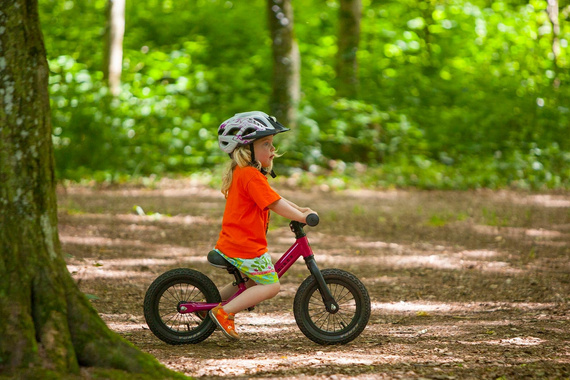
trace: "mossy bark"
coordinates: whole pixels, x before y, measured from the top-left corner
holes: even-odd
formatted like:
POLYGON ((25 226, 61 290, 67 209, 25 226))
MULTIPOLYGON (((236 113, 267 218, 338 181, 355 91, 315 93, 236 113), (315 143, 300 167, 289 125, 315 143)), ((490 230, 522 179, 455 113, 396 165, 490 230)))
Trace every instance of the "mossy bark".
POLYGON ((153 357, 140 351, 118 335, 110 331, 71 278, 62 257, 58 235, 53 150, 51 139, 51 121, 48 91, 48 66, 38 17, 36 0, 12 0, 0 2, 0 329, 0 376, 16 376, 20 378, 33 378, 40 372, 42 378, 79 376, 83 367, 92 367, 121 370, 155 378, 184 377, 165 368, 153 357))

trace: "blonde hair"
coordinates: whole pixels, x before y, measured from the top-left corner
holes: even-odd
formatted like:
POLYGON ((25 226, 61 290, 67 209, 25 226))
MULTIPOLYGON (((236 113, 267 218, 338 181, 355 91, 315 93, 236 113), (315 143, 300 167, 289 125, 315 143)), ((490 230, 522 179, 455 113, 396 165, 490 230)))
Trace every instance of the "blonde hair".
MULTIPOLYGON (((252 157, 250 145, 246 145, 242 146, 239 146, 232 152, 231 157, 232 159, 225 172, 222 178, 222 182, 221 191, 227 200, 229 190, 231 186, 233 178, 233 172, 237 165, 242 168, 249 166, 251 166, 261 171, 263 169, 268 173, 270 173, 273 167, 273 163, 268 167, 262 168, 261 162, 256 159, 254 164, 252 161, 252 157)), ((279 157, 276 151, 275 153, 275 157, 279 157)))

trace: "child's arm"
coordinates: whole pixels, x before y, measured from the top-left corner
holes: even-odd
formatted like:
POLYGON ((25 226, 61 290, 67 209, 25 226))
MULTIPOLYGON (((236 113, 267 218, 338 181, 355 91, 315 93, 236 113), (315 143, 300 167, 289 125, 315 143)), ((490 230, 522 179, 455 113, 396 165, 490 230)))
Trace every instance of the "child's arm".
POLYGON ((282 197, 282 200, 286 201, 290 205, 294 208, 301 212, 301 213, 305 213, 309 211, 314 212, 308 208, 304 208, 300 207, 294 203, 282 197))
POLYGON ((306 217, 310 214, 315 212, 309 208, 302 208, 287 200, 282 198, 268 206, 269 209, 275 212, 285 218, 303 223, 306 223, 306 217))

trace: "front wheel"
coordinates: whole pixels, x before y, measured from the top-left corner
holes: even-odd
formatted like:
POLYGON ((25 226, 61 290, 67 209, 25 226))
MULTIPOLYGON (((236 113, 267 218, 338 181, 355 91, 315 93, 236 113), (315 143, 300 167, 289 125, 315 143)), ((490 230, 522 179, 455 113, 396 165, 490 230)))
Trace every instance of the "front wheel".
POLYGON ((144 313, 145 319, 151 331, 161 340, 171 345, 199 343, 210 336, 216 330, 216 325, 208 316, 195 313, 182 314, 178 312, 178 307, 181 303, 196 302, 219 303, 221 299, 218 289, 208 277, 197 271, 186 268, 178 268, 166 272, 159 276, 150 286, 146 293, 144 301, 144 313))
POLYGON ((339 269, 326 269, 321 271, 324 279, 339 307, 336 313, 327 312, 315 278, 311 276, 304 280, 297 291, 294 301, 294 315, 298 326, 305 336, 316 343, 324 345, 337 344, 345 344, 358 337, 367 325, 371 311, 371 304, 367 290, 359 279, 350 273, 339 269))

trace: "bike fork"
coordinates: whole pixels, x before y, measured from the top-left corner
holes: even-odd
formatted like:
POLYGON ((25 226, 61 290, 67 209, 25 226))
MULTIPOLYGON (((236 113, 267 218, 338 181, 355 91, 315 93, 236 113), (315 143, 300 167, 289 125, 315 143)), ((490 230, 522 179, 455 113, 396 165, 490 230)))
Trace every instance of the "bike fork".
POLYGON ((315 279, 326 309, 330 313, 335 313, 339 311, 339 306, 335 300, 329 288, 326 283, 324 278, 321 272, 316 263, 314 256, 310 254, 310 256, 304 258, 308 269, 315 279))

